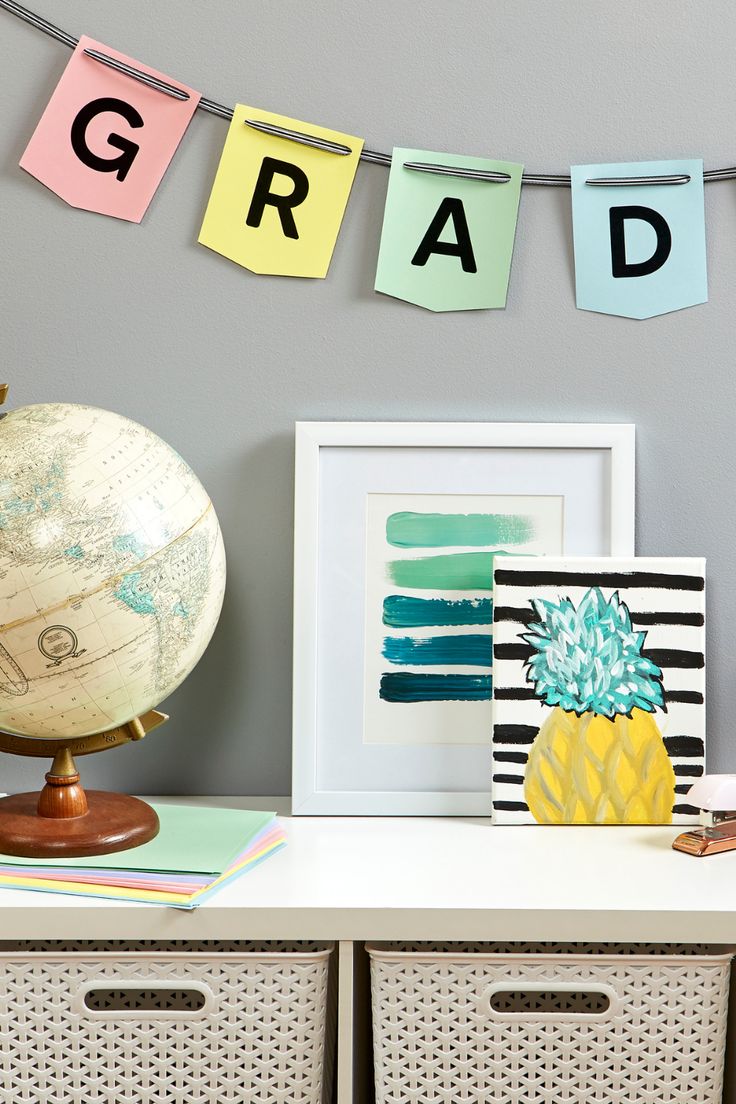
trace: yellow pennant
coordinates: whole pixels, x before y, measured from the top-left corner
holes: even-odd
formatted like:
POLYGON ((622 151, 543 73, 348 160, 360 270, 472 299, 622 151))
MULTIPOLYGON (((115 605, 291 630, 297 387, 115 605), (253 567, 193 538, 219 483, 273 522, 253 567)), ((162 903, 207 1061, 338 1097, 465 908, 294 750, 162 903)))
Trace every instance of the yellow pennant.
POLYGON ((200 232, 198 242, 256 273, 324 278, 327 273, 363 145, 364 140, 243 105, 236 105, 200 232), (298 140, 260 130, 257 125, 276 127, 295 133, 298 140), (303 138, 319 140, 327 148, 318 148, 303 143, 303 138))

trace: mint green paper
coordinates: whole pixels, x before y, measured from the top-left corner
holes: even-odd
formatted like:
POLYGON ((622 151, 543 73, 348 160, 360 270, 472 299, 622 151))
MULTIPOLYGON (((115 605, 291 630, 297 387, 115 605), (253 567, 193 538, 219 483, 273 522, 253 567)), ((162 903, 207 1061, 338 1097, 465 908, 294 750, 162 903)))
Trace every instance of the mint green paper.
POLYGON ((112 854, 69 859, 65 858, 35 859, 0 854, 0 863, 34 867, 96 868, 114 870, 211 874, 219 875, 226 869, 256 834, 273 820, 275 813, 238 810, 215 807, 186 806, 151 803, 160 818, 161 828, 157 838, 136 848, 112 854))
MULTIPOLYGON (((375 285, 375 290, 439 312, 505 307, 511 265, 521 186, 522 165, 488 159, 396 147, 393 151, 375 285), (477 272, 464 272, 461 257, 432 253, 424 266, 411 263, 445 197, 458 198, 462 202, 477 272), (511 179, 507 184, 438 175, 406 169, 406 161, 478 169, 509 174, 511 179)), ((454 225, 450 218, 439 236, 439 242, 457 242, 454 225)))

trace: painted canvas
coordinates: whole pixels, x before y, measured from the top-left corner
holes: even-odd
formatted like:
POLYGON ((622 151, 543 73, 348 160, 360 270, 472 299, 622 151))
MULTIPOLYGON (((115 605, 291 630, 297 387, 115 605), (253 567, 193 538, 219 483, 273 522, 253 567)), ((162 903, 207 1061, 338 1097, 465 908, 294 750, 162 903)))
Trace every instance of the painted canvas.
POLYGON ((689 787, 705 770, 705 563, 703 559, 634 558, 628 559, 520 559, 496 564, 494 575, 494 679, 492 799, 494 823, 591 824, 650 824, 693 823, 699 812, 686 801, 689 787))
POLYGON ((368 494, 366 510, 366 601, 365 624, 364 743, 405 745, 476 744, 488 746, 491 720, 492 670, 492 606, 493 564, 501 558, 562 553, 564 496, 450 494, 368 494))

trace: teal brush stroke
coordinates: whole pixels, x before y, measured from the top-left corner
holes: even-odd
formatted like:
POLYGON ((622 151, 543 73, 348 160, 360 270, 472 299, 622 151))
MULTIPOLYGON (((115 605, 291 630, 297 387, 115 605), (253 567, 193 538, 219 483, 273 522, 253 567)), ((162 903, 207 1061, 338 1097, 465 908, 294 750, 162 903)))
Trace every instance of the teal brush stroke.
POLYGON ((492 693, 492 680, 490 675, 481 676, 450 674, 445 675, 403 672, 386 673, 381 677, 379 695, 382 700, 394 703, 413 703, 425 701, 469 701, 490 700, 492 693))
POLYGON ((411 589, 450 590, 492 590, 494 557, 508 554, 501 551, 488 552, 468 552, 389 561, 387 565, 388 577, 394 585, 411 589))
POLYGON ((492 667, 492 638, 490 634, 464 634, 423 638, 405 637, 385 637, 382 654, 390 663, 406 665, 462 665, 488 667, 492 667))
POLYGON ((488 546, 509 544, 514 545, 527 543, 535 537, 533 518, 514 514, 451 514, 408 512, 398 512, 389 516, 386 523, 386 540, 393 546, 407 548, 460 546, 488 546))
POLYGON ((426 599, 400 595, 389 595, 383 601, 383 623, 388 626, 402 628, 430 626, 470 625, 480 625, 491 624, 493 616, 491 599, 426 599))

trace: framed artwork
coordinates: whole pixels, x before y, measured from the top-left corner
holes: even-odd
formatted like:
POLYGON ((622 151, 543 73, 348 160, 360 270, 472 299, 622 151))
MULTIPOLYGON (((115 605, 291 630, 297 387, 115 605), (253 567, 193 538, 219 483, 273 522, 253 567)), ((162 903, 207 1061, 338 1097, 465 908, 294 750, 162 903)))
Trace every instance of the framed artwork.
POLYGON ((495 564, 493 600, 494 681, 492 798, 495 823, 594 824, 664 824, 697 822, 699 810, 687 804, 687 791, 705 767, 705 563, 703 559, 677 558, 597 559, 520 558, 495 564))
POLYGON ((293 810, 295 814, 380 815, 491 815, 491 714, 493 681, 492 605, 493 565, 520 557, 574 555, 634 555, 634 426, 624 425, 493 423, 301 423, 296 428, 293 780, 293 810))

